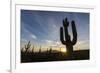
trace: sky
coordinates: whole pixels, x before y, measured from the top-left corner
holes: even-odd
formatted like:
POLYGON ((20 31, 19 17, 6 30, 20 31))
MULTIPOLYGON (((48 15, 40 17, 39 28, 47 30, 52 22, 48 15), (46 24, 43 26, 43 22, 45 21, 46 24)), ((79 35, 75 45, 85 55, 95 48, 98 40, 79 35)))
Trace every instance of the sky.
MULTIPOLYGON (((74 50, 79 50, 90 49, 89 46, 89 13, 85 13, 71 12, 62 12, 58 11, 60 12, 52 11, 43 11, 27 10, 21 10, 21 17, 20 15, 21 19, 21 48, 24 48, 25 44, 29 41, 31 42, 31 49, 33 45, 35 47, 35 51, 37 51, 41 46, 42 48, 42 50, 46 50, 48 48, 53 47, 51 48, 58 50, 60 46, 61 47, 65 48, 65 45, 62 44, 60 40, 60 27, 64 26, 63 25, 63 22, 62 22, 67 16, 69 23, 73 20, 75 21, 78 37, 77 36, 78 40, 77 42, 74 46, 74 50)), ((69 25, 69 33, 71 37, 71 39, 73 38, 72 33, 71 24, 70 24, 69 25)))

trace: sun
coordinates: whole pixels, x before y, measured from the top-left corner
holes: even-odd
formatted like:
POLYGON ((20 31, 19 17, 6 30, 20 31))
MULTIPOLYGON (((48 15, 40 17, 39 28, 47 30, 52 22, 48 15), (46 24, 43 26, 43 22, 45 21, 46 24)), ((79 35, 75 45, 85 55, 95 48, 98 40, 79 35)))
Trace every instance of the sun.
POLYGON ((65 54, 66 50, 65 48, 61 48, 61 52, 64 52, 65 54))

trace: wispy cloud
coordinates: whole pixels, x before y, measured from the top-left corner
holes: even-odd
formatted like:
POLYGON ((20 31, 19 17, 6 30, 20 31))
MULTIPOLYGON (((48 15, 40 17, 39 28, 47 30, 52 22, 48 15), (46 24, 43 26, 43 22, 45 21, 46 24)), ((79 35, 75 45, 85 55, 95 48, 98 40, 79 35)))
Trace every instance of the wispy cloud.
POLYGON ((74 47, 74 50, 81 50, 86 49, 90 49, 89 45, 89 41, 87 40, 82 40, 78 41, 74 47))
POLYGON ((45 42, 46 44, 51 46, 54 47, 61 47, 62 45, 59 41, 47 40, 45 40, 45 42))
POLYGON ((23 42, 27 42, 27 40, 23 38, 20 40, 23 42))
POLYGON ((37 39, 36 35, 32 34, 30 35, 33 39, 37 39))
MULTIPOLYGON (((31 30, 28 30, 25 26, 25 25, 29 25, 23 22, 21 22, 22 26, 22 31, 23 29, 22 34, 23 35, 21 36, 28 37, 22 41, 26 40, 25 41, 29 41, 30 39, 28 38, 37 39, 37 36, 33 33, 29 31, 31 30), (29 40, 27 40, 27 39, 28 39, 29 40)), ((22 39, 23 39, 23 38, 22 37, 22 39)))

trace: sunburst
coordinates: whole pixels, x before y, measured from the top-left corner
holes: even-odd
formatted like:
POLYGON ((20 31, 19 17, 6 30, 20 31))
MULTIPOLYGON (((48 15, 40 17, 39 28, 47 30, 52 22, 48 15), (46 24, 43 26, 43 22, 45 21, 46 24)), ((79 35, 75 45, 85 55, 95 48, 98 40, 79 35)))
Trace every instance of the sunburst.
POLYGON ((68 51, 64 48, 61 48, 61 52, 65 53, 66 52, 68 51))

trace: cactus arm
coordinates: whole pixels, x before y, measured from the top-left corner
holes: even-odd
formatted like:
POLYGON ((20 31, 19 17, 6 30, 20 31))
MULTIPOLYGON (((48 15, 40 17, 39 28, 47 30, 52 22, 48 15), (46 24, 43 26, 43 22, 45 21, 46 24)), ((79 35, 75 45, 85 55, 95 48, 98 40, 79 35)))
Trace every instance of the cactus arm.
POLYGON ((67 43, 68 40, 68 31, 67 27, 64 27, 65 35, 65 39, 67 43))
POLYGON ((68 27, 69 26, 69 22, 66 17, 63 21, 63 25, 64 27, 68 27))
POLYGON ((64 40, 63 28, 64 27, 60 27, 60 40, 62 44, 66 45, 66 42, 64 40))
POLYGON ((67 43, 70 39, 70 37, 68 33, 68 29, 69 23, 66 17, 64 21, 63 19, 63 23, 65 34, 65 39, 67 43))
POLYGON ((72 44, 75 45, 77 41, 77 32, 76 28, 75 23, 73 20, 71 23, 73 36, 72 44))

